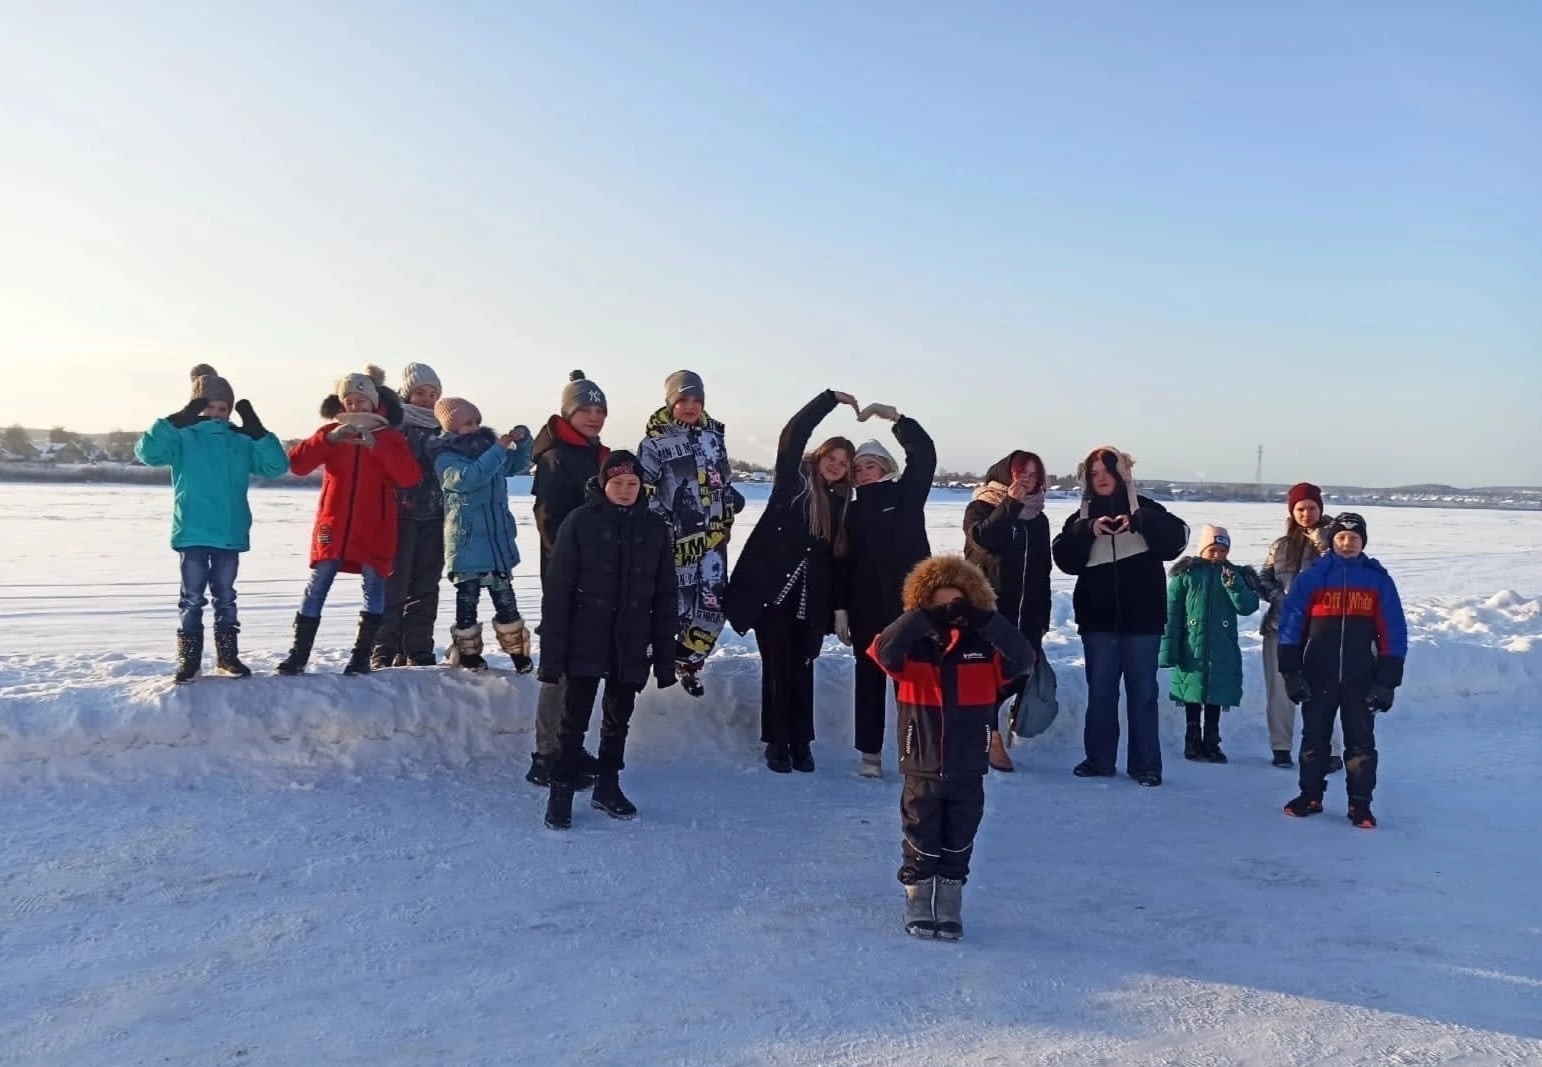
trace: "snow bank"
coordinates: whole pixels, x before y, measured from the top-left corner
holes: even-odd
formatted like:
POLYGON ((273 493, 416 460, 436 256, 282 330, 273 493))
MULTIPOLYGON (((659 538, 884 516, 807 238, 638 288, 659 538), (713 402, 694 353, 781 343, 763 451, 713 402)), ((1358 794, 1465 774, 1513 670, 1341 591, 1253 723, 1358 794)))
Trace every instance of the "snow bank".
MULTIPOLYGON (((398 669, 356 679, 339 674, 347 654, 336 648, 318 655, 312 673, 296 680, 274 676, 272 656, 251 659, 258 676, 248 680, 206 678, 183 688, 170 683, 168 662, 122 655, 0 658, 0 766, 6 777, 123 776, 302 770, 407 774, 465 766, 480 760, 521 760, 531 750, 537 682, 502 670, 476 676, 448 668, 398 669)), ((1542 601, 1507 590, 1488 596, 1409 604, 1411 647, 1407 680, 1393 715, 1398 723, 1482 709, 1490 712, 1523 708, 1542 683, 1542 601)), ((640 760, 663 762, 696 757, 750 761, 759 758, 759 663, 752 640, 728 636, 703 675, 708 695, 697 702, 678 689, 644 692, 633 728, 632 753, 640 760)), ((1057 592, 1046 651, 1060 678, 1061 716, 1043 738, 1017 748, 1019 759, 1059 758, 1079 745, 1086 695, 1079 642, 1070 621, 1070 596, 1057 592)), ((831 642, 816 666, 817 728, 822 756, 844 758, 850 744, 852 652, 831 642)), ((1222 724, 1231 746, 1266 748, 1257 632, 1244 632, 1246 699, 1222 724)), ((1182 715, 1164 701, 1164 733, 1174 743, 1182 736, 1182 715)))

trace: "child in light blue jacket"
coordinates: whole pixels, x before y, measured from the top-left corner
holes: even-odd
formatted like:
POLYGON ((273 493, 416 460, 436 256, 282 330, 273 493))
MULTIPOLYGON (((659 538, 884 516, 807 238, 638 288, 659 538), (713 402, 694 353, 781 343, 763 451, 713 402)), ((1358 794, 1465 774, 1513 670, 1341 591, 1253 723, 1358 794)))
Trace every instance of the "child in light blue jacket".
POLYGON ((181 410, 156 421, 136 444, 135 455, 144 465, 172 469, 173 501, 172 547, 181 558, 176 683, 192 682, 200 670, 204 643, 203 612, 208 592, 213 597, 217 672, 228 676, 248 677, 252 672, 240 661, 235 587, 240 554, 250 549, 251 513, 247 499, 250 476, 276 477, 289 471, 288 458, 279 439, 264 428, 248 400, 236 404, 232 386, 205 363, 192 369, 192 397, 181 410), (232 408, 242 416, 240 425, 230 423, 232 408))
POLYGON ((480 411, 466 399, 451 397, 439 400, 434 412, 444 432, 430 444, 444 499, 446 562, 450 580, 456 589, 456 620, 452 631, 451 662, 472 670, 488 669, 482 654, 482 625, 477 616, 481 590, 487 588, 494 607, 493 628, 501 650, 510 655, 518 673, 529 673, 533 667, 529 632, 518 610, 511 577, 519 562, 514 520, 509 507, 507 478, 530 471, 532 438, 524 426, 501 436, 482 426, 480 411))

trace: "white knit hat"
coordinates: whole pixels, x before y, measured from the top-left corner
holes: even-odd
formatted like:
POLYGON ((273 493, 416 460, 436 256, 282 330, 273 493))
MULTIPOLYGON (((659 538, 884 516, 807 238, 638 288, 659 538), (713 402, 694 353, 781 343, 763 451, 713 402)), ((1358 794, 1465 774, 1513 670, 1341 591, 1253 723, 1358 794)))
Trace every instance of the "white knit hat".
POLYGON ((875 459, 884 469, 886 478, 895 478, 899 473, 899 465, 891 453, 878 440, 868 440, 859 445, 855 452, 853 460, 854 464, 864 458, 875 459))
POLYGON ((425 363, 411 362, 406 365, 402 373, 402 385, 399 393, 404 399, 408 398, 416 389, 425 386, 432 386, 442 393, 442 384, 439 377, 432 367, 425 363))

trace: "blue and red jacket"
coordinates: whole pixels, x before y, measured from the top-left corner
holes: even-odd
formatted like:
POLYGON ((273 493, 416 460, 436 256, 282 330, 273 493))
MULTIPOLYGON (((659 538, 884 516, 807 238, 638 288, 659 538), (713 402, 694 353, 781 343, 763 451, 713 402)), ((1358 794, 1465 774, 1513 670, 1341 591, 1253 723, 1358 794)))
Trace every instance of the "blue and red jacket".
POLYGON ((997 612, 986 626, 976 630, 948 629, 941 634, 922 611, 910 611, 899 617, 874 639, 866 654, 897 683, 898 729, 901 774, 942 780, 987 774, 990 732, 996 722, 998 706, 1017 678, 1028 673, 1035 659, 1031 646, 1012 623, 997 612))
POLYGON ((1363 554, 1347 560, 1331 551, 1308 568, 1294 581, 1282 608, 1279 635, 1279 667, 1282 674, 1302 673, 1313 685, 1328 683, 1362 686, 1377 683, 1394 687, 1401 684, 1407 648, 1407 625, 1397 588, 1387 570, 1376 560, 1363 554))

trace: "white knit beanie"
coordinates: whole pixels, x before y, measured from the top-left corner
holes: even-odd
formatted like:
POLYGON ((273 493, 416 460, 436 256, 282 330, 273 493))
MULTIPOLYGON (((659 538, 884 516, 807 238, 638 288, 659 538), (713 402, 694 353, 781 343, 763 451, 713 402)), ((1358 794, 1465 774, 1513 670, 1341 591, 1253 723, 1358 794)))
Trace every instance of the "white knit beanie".
POLYGON ((886 477, 891 479, 899 474, 899 465, 891 453, 878 440, 868 440, 859 445, 854 453, 853 464, 865 457, 875 459, 884 468, 886 477))
POLYGON ((411 362, 406 365, 402 373, 402 384, 399 394, 406 400, 417 388, 430 385, 442 393, 443 389, 440 378, 431 366, 425 363, 411 362))

